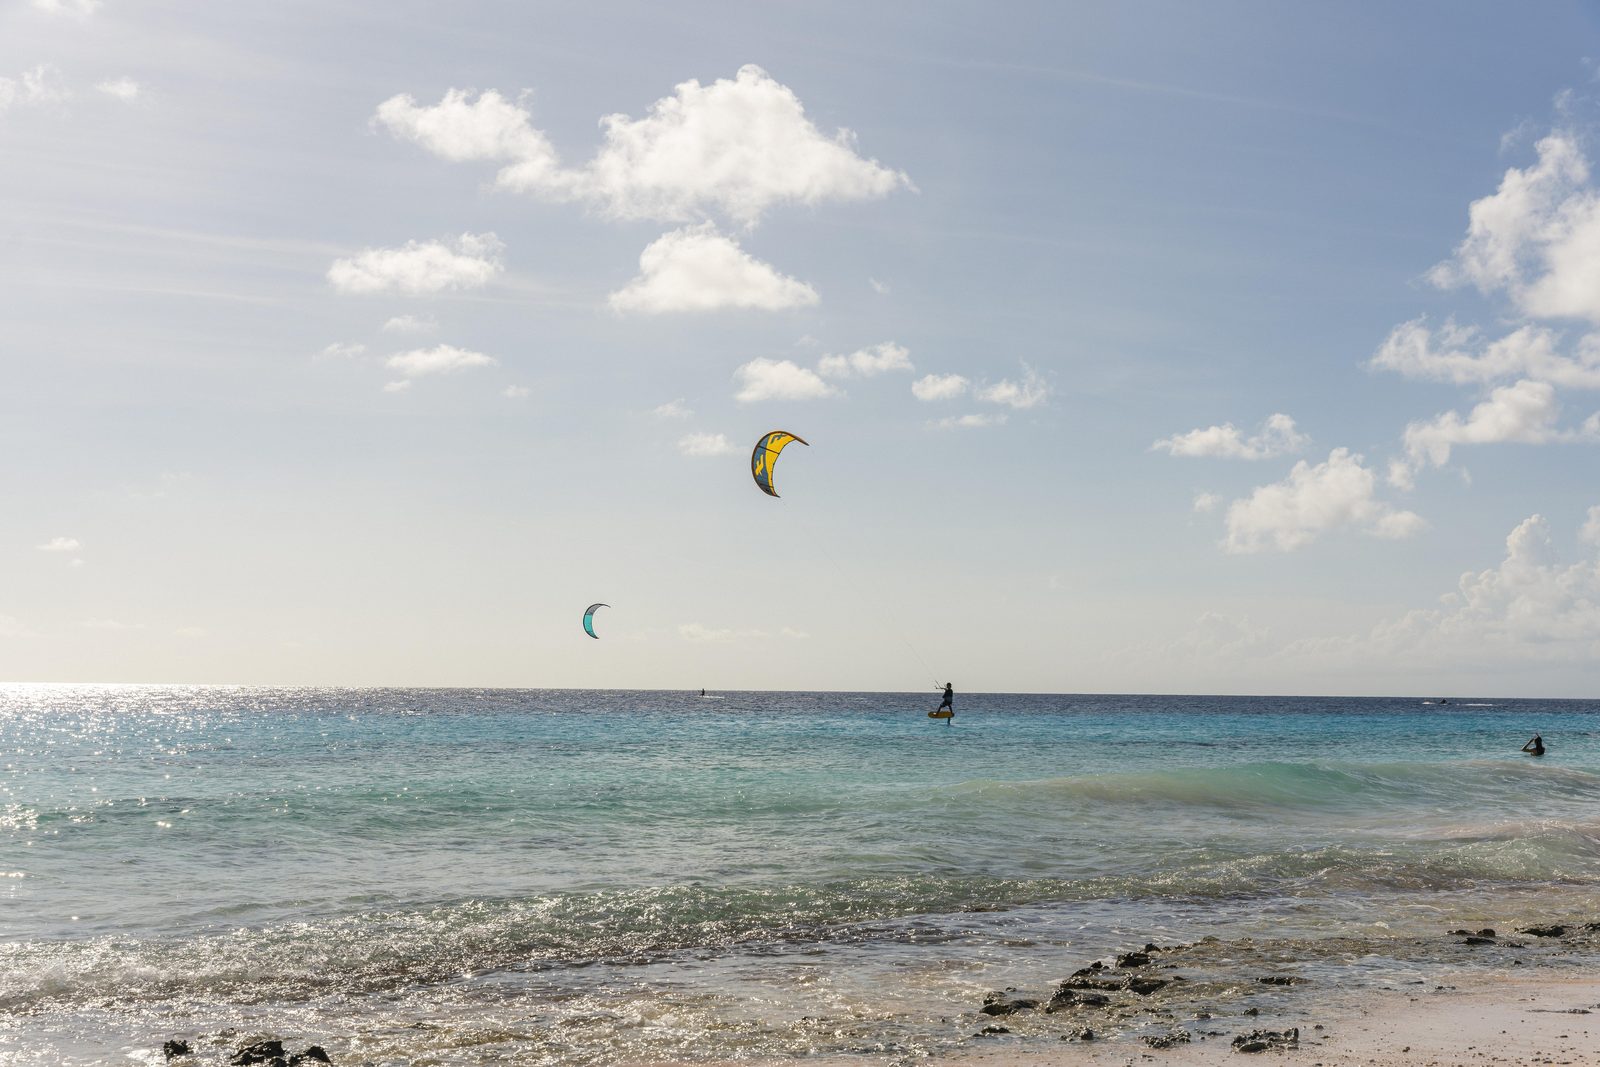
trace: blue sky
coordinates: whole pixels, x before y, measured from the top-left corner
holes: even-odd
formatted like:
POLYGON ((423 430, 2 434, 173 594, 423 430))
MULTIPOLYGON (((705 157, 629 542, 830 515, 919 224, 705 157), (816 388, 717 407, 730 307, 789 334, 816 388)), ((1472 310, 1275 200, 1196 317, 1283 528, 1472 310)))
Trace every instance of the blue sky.
POLYGON ((1589 694, 1600 679, 1600 492, 1593 475, 1600 403, 1600 222, 1595 181, 1600 6, 1156 4, 864 7, 857 5, 199 5, 111 0, 13 0, 0 9, 0 340, 5 509, 0 510, 0 677, 8 680, 911 689, 951 676, 963 690, 1589 694), (773 427, 805 436, 780 462, 777 501, 749 481, 748 448, 773 427), (578 621, 594 600, 612 603, 591 642, 578 621))

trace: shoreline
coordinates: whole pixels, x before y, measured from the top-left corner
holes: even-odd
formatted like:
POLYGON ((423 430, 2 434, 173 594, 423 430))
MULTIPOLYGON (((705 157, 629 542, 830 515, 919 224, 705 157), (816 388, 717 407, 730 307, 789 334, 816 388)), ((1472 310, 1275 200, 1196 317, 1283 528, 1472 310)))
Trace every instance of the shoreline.
MULTIPOLYGON (((1311 1031, 1301 1028, 1296 1045, 1269 1047, 1259 1055, 1328 1067, 1433 1067, 1446 1064, 1492 1063, 1513 1067, 1540 1065, 1588 1065, 1600 1061, 1600 977, 1572 978, 1544 976, 1510 979, 1482 975, 1467 986, 1407 995, 1402 1003, 1377 994, 1331 1013, 1311 1031)), ((934 1062, 953 1067, 1051 1067, 1145 1064, 1166 1065, 1253 1061, 1234 1047, 1230 1034, 1162 1049, 1127 1039, 1097 1043, 1069 1042, 1056 1049, 998 1048, 935 1058, 934 1062)))

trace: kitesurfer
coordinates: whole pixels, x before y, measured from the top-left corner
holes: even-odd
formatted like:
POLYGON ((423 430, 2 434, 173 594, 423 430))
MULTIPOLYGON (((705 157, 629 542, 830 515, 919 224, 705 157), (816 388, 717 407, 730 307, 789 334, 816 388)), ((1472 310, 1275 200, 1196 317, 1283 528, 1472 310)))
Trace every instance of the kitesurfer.
POLYGON ((703 698, 707 695, 706 690, 702 688, 699 695, 703 698))
POLYGON ((1545 752, 1545 747, 1539 734, 1535 734, 1523 747, 1521 751, 1534 756, 1542 756, 1545 752))
POLYGON ((943 688, 943 697, 942 702, 937 710, 942 711, 950 711, 953 717, 953 683, 947 682, 943 688))

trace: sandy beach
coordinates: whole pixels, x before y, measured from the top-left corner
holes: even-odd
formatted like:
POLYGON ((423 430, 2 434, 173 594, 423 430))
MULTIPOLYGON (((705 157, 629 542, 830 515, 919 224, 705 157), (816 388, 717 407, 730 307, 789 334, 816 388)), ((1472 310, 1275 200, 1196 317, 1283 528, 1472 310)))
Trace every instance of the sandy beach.
MULTIPOLYGON (((1476 1064, 1531 1065, 1552 1064, 1591 1065, 1600 1062, 1600 978, 1575 979, 1534 978, 1527 980, 1484 980, 1469 987, 1372 1001, 1368 1007, 1329 1015, 1313 1029, 1300 1028, 1298 1047, 1271 1048, 1260 1057, 1323 1067, 1439 1067, 1476 1064)), ((1164 1049, 1152 1049, 1138 1042, 1064 1043, 1061 1050, 1025 1052, 1003 1048, 944 1060, 953 1066, 993 1067, 1062 1065, 1209 1064, 1252 1059, 1234 1049, 1230 1033, 1164 1049)), ((1261 1029, 1271 1029, 1272 1021, 1264 1020, 1261 1029)))

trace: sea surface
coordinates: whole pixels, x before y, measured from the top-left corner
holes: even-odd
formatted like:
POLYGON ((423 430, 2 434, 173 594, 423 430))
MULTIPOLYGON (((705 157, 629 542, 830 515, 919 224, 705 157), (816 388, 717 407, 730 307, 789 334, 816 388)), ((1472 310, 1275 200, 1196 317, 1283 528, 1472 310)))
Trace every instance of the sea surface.
MULTIPOLYGON (((257 1033, 324 1045, 339 1064, 729 1062, 840 1055, 864 1063, 914 1062, 980 1046, 978 1005, 991 989, 1046 987, 1093 959, 1146 944, 1221 938, 1341 992, 1445 979, 1464 967, 1520 963, 1494 947, 1468 964, 1446 929, 1600 916, 1600 702, 1556 701, 959 694, 952 726, 927 719, 937 694, 666 692, 62 686, 0 686, 0 1064, 161 1063, 161 1041, 179 1036, 209 1050, 257 1033), (1541 760, 1517 750, 1537 730, 1550 748, 1541 760)), ((1547 966, 1591 967, 1593 960, 1549 957, 1547 966)))

